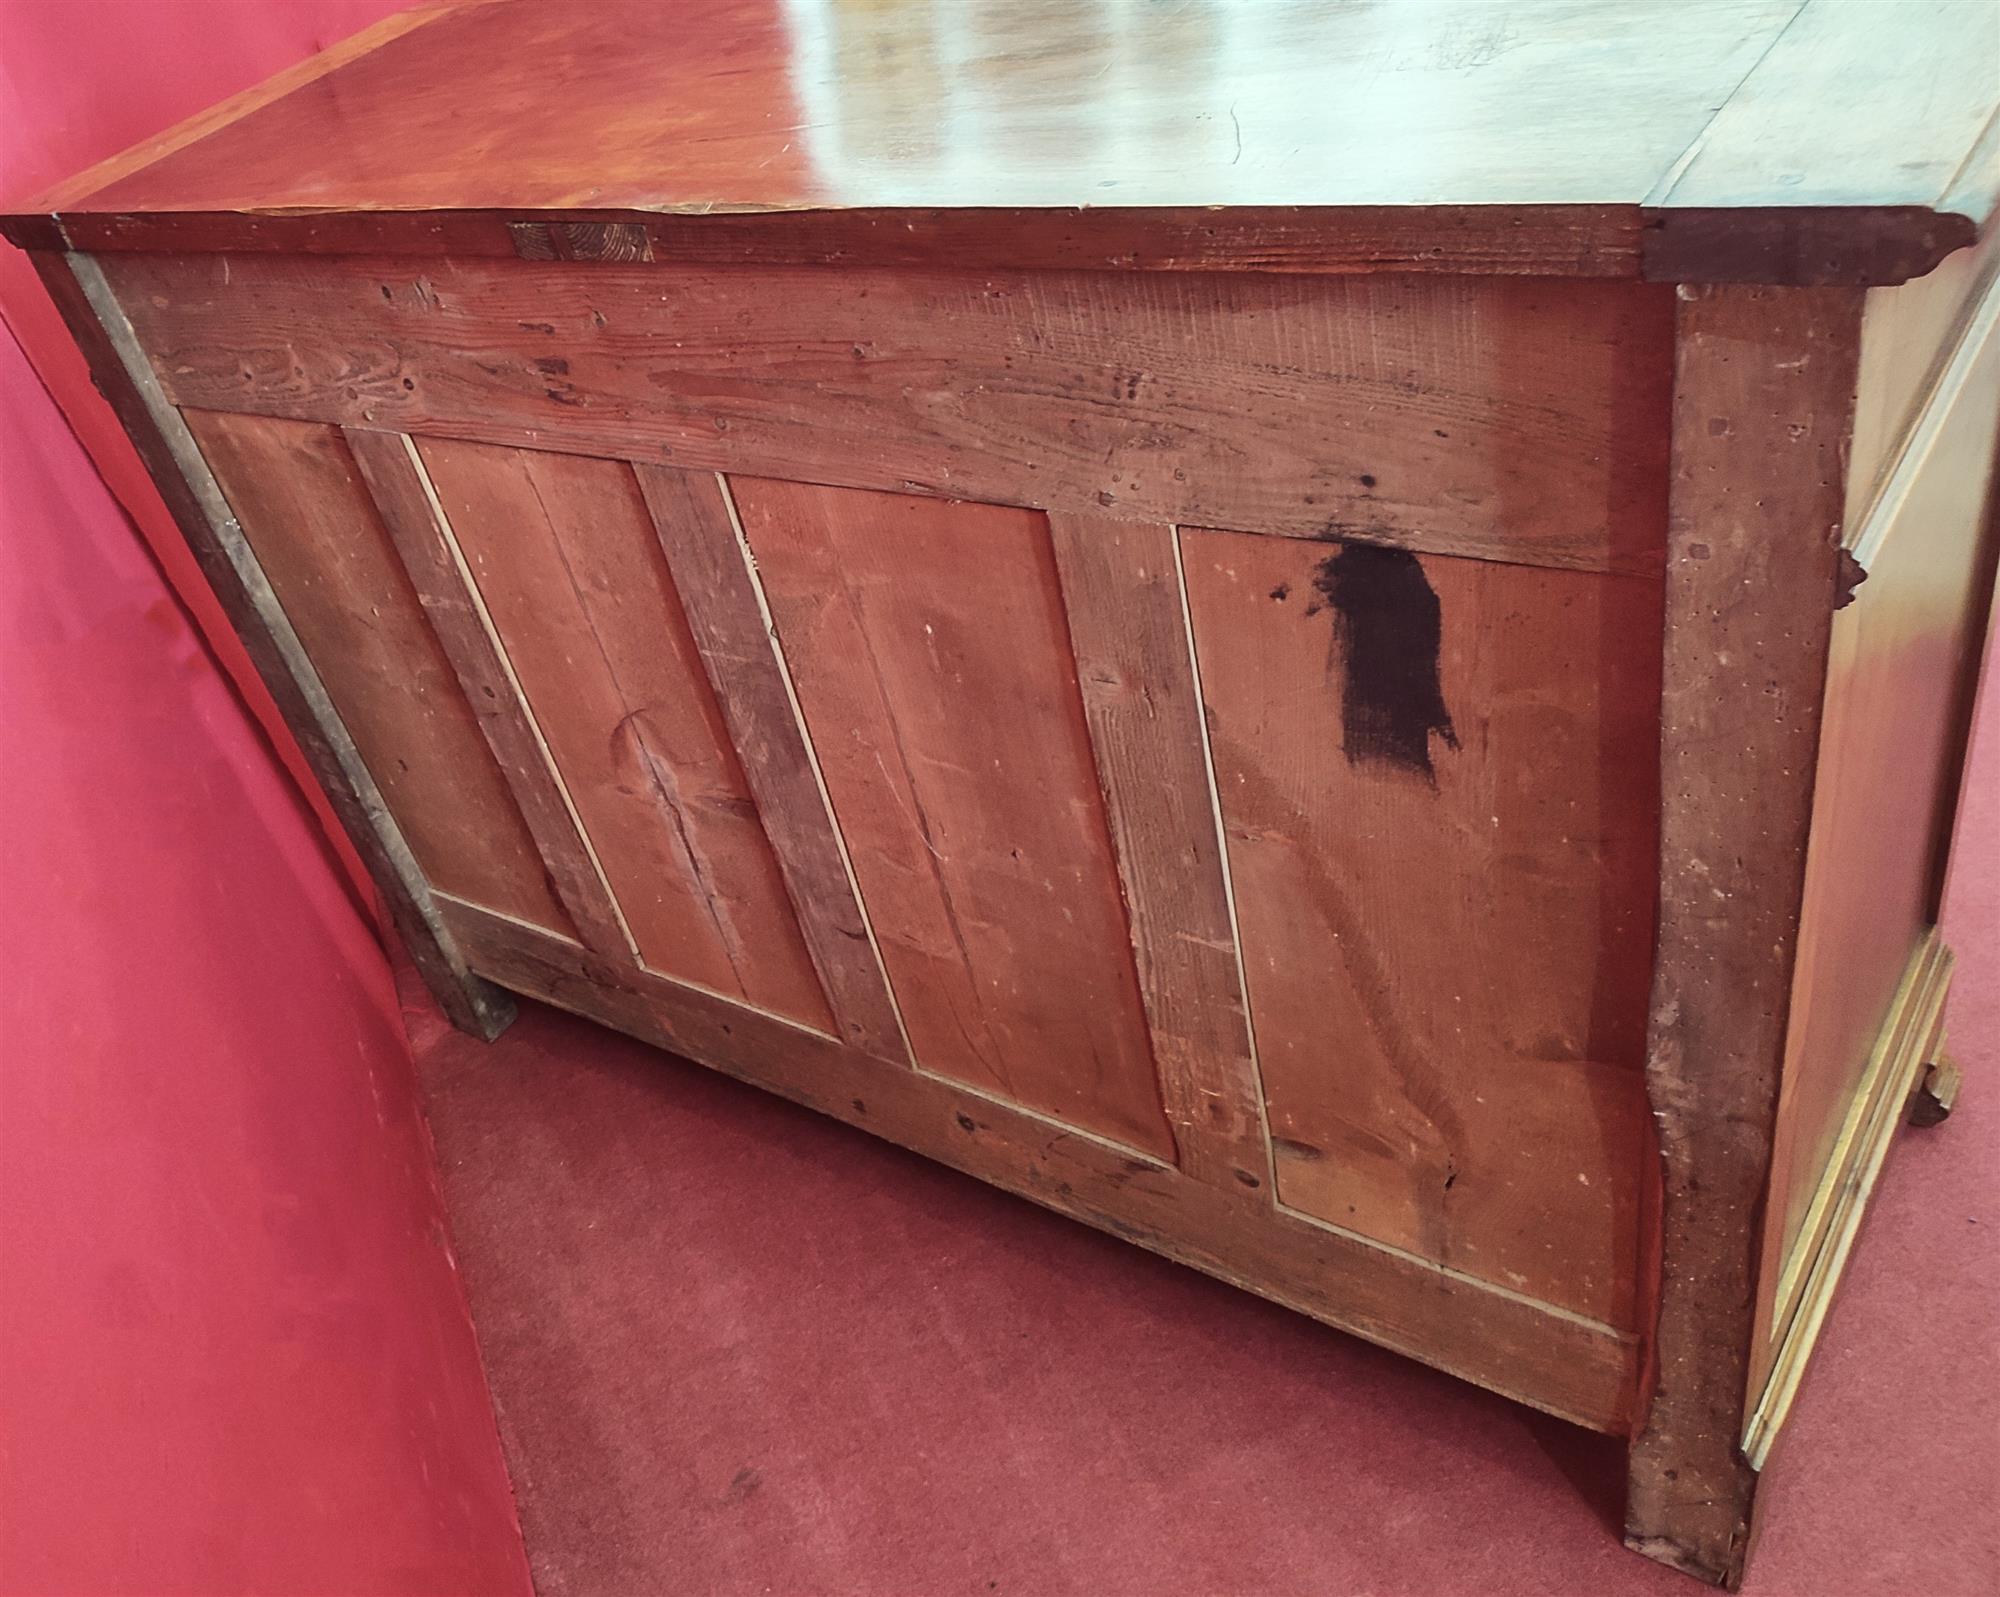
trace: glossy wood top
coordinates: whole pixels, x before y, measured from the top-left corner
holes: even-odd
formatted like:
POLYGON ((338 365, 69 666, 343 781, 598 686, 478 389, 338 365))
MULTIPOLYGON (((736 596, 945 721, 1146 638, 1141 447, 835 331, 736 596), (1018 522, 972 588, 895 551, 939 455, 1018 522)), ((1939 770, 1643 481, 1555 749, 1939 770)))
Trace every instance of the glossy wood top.
POLYGON ((1992 207, 1993 117, 2000 98, 2000 10, 1989 0, 1689 0, 1674 7, 1606 0, 872 0, 489 0, 412 15, 40 198, 28 211, 50 213, 622 212, 691 215, 808 210, 1587 207, 1650 210, 1864 208, 1967 237, 1992 207))

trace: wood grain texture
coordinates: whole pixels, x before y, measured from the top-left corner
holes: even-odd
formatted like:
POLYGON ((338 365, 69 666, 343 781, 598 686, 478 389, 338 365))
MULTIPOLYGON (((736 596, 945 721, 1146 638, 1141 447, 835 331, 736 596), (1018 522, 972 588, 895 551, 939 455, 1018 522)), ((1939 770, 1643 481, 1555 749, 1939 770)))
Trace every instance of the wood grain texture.
POLYGON ((118 417, 337 816, 347 832, 422 979, 454 1026, 490 1039, 511 1023, 515 1010, 510 996, 470 973, 436 911, 433 895, 269 586, 182 418, 161 393, 114 292, 92 259, 37 251, 30 259, 85 356, 95 383, 118 417))
POLYGON ((56 213, 106 188, 123 184, 190 146, 232 126, 263 107, 280 100, 457 8, 453 5, 436 5, 397 12, 244 90, 24 201, 26 211, 56 213))
MULTIPOLYGON (((1639 277, 1649 225, 1637 206, 1561 205, 1519 210, 1488 206, 1371 206, 1319 212, 1296 207, 1007 209, 981 206, 678 215, 635 212, 416 211, 266 215, 231 211, 70 213, 59 226, 73 247, 95 251, 332 253, 562 258, 551 230, 558 226, 616 225, 643 235, 646 259, 683 265, 956 266, 980 270, 1247 271, 1326 274, 1379 271, 1612 278, 1639 277)), ((0 234, 26 243, 39 218, 0 218, 0 234)))
POLYGON ((909 1057, 884 974, 850 877, 760 598, 722 483, 713 475, 643 465, 633 468, 710 683, 786 885, 808 949, 845 1041, 881 1057, 907 1062, 909 1057))
POLYGON ((2000 278, 2000 228, 1995 228, 1976 247, 1957 252, 1924 279, 1869 293, 1864 306, 1853 440, 1850 452, 1845 518, 1850 543, 1857 536, 1992 284, 2000 278))
POLYGON ((421 438, 419 455, 642 959, 652 970, 823 1028, 832 1021, 751 793, 731 744, 636 482, 624 464, 421 438))
POLYGON ((1631 1454, 1626 1540, 1638 1550, 1717 1583, 1738 1582, 1751 1537, 1756 1474, 1740 1452, 1751 1356, 1762 1334, 1755 1315, 1761 1232, 1805 876, 1814 771, 1837 581, 1844 456, 1850 432, 1861 306, 1857 290, 1683 289, 1677 363, 1661 740, 1662 898, 1645 1072, 1663 1157, 1662 1267, 1652 1402, 1631 1454))
POLYGON ((2000 11, 1986 0, 1812 0, 1801 7, 1714 116, 1655 200, 1667 208, 1725 208, 1766 205, 1778 194, 1792 207, 1851 205, 1941 207, 2000 102, 2000 11))
POLYGON ((446 907, 480 969, 511 988, 592 1018, 805 1105, 1292 1308, 1593 1429, 1621 1433, 1628 1425, 1637 1371, 1636 1341, 1333 1232, 1278 1210, 1250 1208, 1207 1184, 972 1092, 683 988, 601 966, 583 951, 469 908, 446 907))
POLYGON ((538 926, 574 936, 574 926, 555 895, 536 847, 398 556, 345 442, 336 430, 312 424, 192 411, 185 418, 276 594, 425 875, 436 888, 538 926))
POLYGON ((513 796, 553 886, 581 940, 599 955, 618 962, 635 958, 627 932, 553 765, 545 742, 462 564, 463 559, 410 440, 405 435, 355 431, 343 435, 346 444, 445 654, 513 796))
POLYGON ((1045 520, 1029 511, 731 477, 732 491, 918 1066, 1164 1159, 1176 1156, 1165 1118, 1045 520))
POLYGON ((426 262, 261 256, 176 258, 126 255, 105 262, 172 396, 186 404, 854 486, 1304 536, 1349 535, 1436 551, 1591 569, 1658 569, 1652 523, 1664 470, 1672 294, 1661 286, 1506 279, 951 273, 551 265, 487 260, 426 262))
POLYGON ((1821 281, 1900 281, 1970 238, 1993 204, 1992 185, 1964 181, 1994 97, 1990 13, 1976 0, 1692 0, 1665 30, 1641 7, 1577 7, 1560 0, 1472 0, 1456 6, 1186 6, 1170 12, 1108 0, 855 7, 807 0, 603 0, 587 8, 502 0, 357 41, 35 202, 5 225, 23 243, 139 248, 242 248, 249 231, 296 242, 343 233, 367 250, 431 249, 440 235, 502 237, 517 224, 557 256, 559 229, 619 230, 584 242, 585 258, 655 247, 657 214, 698 252, 753 233, 821 258, 998 263, 1014 237, 1024 265, 1063 265, 1067 240, 1112 265, 1174 260, 1233 270, 1273 252, 1282 270, 1642 271, 1658 231, 1680 275, 1756 269, 1821 281), (953 211, 992 212, 970 256, 953 211))
POLYGON ((1868 574, 1833 622, 1806 878, 1773 1155, 1772 1185, 1759 1298, 1764 1337, 1751 1379, 1760 1386, 1774 1339, 1784 1333, 1817 1241, 1810 1213, 1910 960, 1936 923, 1970 716, 2000 552, 2000 527, 1993 521, 1995 450, 2000 447, 2000 285, 1987 293, 1866 523, 1850 530, 1850 544, 1868 574))
POLYGON ((1358 545, 1319 549, 1243 533, 1182 531, 1188 594, 1230 860, 1251 1008, 1283 1203, 1333 1224, 1620 1327, 1635 1326, 1648 1137, 1641 1066, 1654 904, 1659 594, 1657 582, 1408 556, 1358 545))
POLYGON ((1070 640, 1125 902, 1166 1115, 1172 1125, 1183 1173, 1226 1190, 1270 1193, 1271 1161, 1248 1024, 1181 587, 1173 527, 1059 513, 1049 520, 1070 640))
POLYGON ((90 197, 92 210, 539 208, 597 207, 704 212, 981 202, 1025 207, 1640 202, 1798 9, 1798 0, 1694 0, 1675 29, 1615 25, 1555 0, 1372 12, 1318 0, 1280 10, 1191 7, 1168 14, 1085 0, 857 8, 760 0, 693 0, 668 12, 639 0, 552 8, 529 1, 468 10, 391 41, 90 197), (562 84, 563 116, 530 116, 554 83, 562 84))

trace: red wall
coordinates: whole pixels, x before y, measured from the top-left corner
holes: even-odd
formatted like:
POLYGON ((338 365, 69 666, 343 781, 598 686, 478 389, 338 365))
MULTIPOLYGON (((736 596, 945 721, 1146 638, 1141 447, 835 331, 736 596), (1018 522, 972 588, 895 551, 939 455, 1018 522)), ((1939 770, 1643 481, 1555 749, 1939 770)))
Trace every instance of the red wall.
MULTIPOLYGON (((487 1393, 455 1268, 390 973, 351 871, 259 720, 268 702, 238 690, 234 644, 207 645, 162 570, 186 581, 193 570, 17 253, 0 246, 0 404, 0 904, 0 1478, 0 1591, 10 1594, 529 1594, 530 1588, 487 1393), (63 403, 59 409, 22 354, 24 344, 63 403)), ((232 92, 395 7, 377 0, 0 1, 0 197, 10 201, 232 92)))

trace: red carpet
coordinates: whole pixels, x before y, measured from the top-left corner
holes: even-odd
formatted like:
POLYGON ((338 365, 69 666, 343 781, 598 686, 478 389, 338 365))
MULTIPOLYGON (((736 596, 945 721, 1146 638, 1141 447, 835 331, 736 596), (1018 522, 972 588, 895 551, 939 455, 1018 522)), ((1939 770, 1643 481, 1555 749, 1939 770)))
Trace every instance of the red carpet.
MULTIPOLYGON (((1688 1593, 1702 1588, 1624 1551, 1614 1531, 1622 1494, 1622 1449, 1339 1334, 774 1099, 571 1018, 532 1008, 498 1046, 483 1047, 412 1015, 453 1219, 541 1597, 1015 1593, 1031 1597, 1313 1593, 1313 1597, 1688 1593)), ((1767 1488, 1766 1531, 1746 1591, 1761 1597, 1984 1597, 2000 1584, 2000 1283, 1994 1177, 2000 1158, 2000 718, 1992 695, 1946 923, 1962 959, 1951 1020, 1969 1086, 1947 1126, 1900 1139, 1767 1488)))

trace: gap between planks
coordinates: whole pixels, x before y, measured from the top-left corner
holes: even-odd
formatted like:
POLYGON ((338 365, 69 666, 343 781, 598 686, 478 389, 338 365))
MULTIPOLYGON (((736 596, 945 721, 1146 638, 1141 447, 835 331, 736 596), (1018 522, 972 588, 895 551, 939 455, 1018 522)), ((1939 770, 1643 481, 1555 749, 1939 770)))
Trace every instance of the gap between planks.
POLYGON ((1268 1106, 1244 957, 1228 839, 1215 772, 1199 658, 1187 587, 1180 525, 1169 525, 1177 597, 1187 649, 1193 696, 1192 708, 1197 727, 1210 814, 1216 840, 1220 874, 1243 1017, 1265 1165, 1265 1185, 1274 1208, 1282 1208, 1278 1188, 1276 1160, 1269 1127, 1268 1106))

